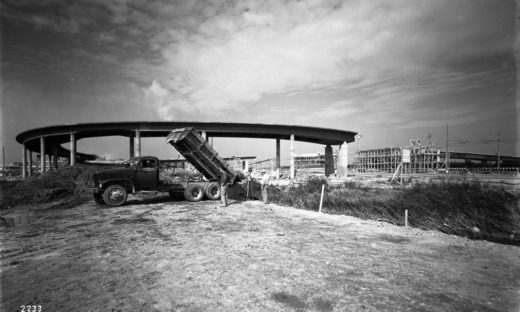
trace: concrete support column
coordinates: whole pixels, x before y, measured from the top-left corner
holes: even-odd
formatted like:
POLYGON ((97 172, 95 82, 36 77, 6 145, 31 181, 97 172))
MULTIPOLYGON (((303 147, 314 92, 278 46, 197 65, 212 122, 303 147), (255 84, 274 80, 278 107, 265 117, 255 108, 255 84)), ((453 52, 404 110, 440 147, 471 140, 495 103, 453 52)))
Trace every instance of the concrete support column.
POLYGON ((348 171, 348 145, 345 141, 340 147, 338 154, 338 175, 341 176, 345 176, 346 178, 348 171))
POLYGON ((32 155, 32 151, 29 151, 29 155, 28 172, 28 176, 31 177, 32 175, 32 170, 33 162, 32 155))
POLYGON ((133 158, 134 156, 135 147, 134 146, 134 137, 129 137, 129 158, 133 158))
POLYGON ((135 157, 137 157, 141 156, 141 138, 140 131, 138 128, 135 132, 135 143, 134 141, 135 147, 135 157))
POLYGON ((53 150, 52 161, 53 167, 54 169, 58 169, 58 150, 57 146, 53 146, 53 150))
POLYGON ((46 168, 45 167, 45 140, 43 136, 41 136, 40 139, 40 172, 43 173, 44 173, 46 168))
POLYGON ((70 160, 69 162, 70 166, 74 166, 76 165, 77 147, 77 142, 76 140, 75 133, 70 133, 70 160))
POLYGON ((276 163, 277 179, 280 175, 281 164, 280 157, 280 139, 276 139, 276 163))
POLYGON ((334 173, 334 161, 332 147, 329 145, 328 144, 325 148, 325 176, 327 177, 334 173))
POLYGON ((290 139, 290 178, 293 179, 295 178, 295 157, 294 138, 294 134, 291 134, 290 139))
POLYGON ((24 142, 22 145, 22 177, 25 178, 27 177, 27 152, 26 147, 24 142))

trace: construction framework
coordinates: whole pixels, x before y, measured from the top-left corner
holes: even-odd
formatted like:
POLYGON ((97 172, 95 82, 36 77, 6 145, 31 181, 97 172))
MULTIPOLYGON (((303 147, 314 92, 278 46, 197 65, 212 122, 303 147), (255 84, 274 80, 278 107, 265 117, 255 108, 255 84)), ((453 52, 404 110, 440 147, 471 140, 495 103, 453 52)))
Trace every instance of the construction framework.
POLYGON ((384 172, 391 173, 396 171, 401 164, 403 173, 422 173, 439 169, 443 165, 443 161, 440 148, 431 144, 426 146, 421 144, 420 140, 410 140, 410 146, 402 148, 398 147, 385 148, 362 150, 356 152, 356 168, 359 173, 368 172, 384 172))

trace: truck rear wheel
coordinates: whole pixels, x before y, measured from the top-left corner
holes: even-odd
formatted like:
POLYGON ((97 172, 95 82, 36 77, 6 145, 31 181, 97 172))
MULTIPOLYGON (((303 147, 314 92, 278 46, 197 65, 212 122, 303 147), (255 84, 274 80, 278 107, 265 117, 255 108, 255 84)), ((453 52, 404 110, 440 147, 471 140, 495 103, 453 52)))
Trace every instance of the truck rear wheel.
POLYGON ((119 206, 125 203, 127 198, 127 192, 122 186, 118 185, 110 185, 105 191, 103 195, 103 198, 106 204, 113 207, 119 206))
POLYGON ((204 196, 204 189, 201 185, 197 184, 188 184, 185 189, 184 191, 184 195, 185 199, 189 201, 196 202, 201 201, 204 196))
POLYGON ((219 185, 217 182, 208 183, 205 189, 206 197, 211 200, 216 200, 220 198, 221 194, 221 190, 219 185))

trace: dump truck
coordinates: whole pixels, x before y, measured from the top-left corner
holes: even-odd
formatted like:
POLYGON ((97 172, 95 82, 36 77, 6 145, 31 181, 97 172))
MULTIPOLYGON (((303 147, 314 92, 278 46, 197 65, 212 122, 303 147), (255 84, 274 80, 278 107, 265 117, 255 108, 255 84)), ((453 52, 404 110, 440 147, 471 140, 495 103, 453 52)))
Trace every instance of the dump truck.
POLYGON ((96 203, 112 206, 120 206, 126 202, 128 194, 149 193, 167 192, 172 196, 181 193, 186 200, 195 202, 206 198, 212 200, 220 199, 220 186, 219 181, 222 175, 227 175, 229 181, 233 184, 240 181, 239 174, 231 168, 227 162, 223 160, 208 142, 193 128, 174 129, 166 138, 166 142, 172 145, 182 155, 203 175, 204 179, 197 179, 190 175, 182 175, 169 178, 162 173, 159 159, 154 156, 135 157, 124 162, 123 167, 100 171, 93 175, 93 196, 96 203))

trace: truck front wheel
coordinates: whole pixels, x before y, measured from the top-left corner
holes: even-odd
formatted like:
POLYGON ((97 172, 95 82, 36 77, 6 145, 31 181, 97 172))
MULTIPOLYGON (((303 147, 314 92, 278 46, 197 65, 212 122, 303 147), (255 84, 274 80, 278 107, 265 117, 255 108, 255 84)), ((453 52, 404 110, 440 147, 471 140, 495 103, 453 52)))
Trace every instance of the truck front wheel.
POLYGON ((113 185, 108 187, 105 191, 103 195, 103 198, 106 204, 113 207, 118 206, 119 206, 125 203, 127 198, 127 192, 122 186, 118 185, 113 185))
POLYGON ((184 195, 185 199, 189 201, 196 202, 201 201, 204 196, 204 189, 201 185, 195 184, 188 184, 185 189, 184 191, 184 195))
POLYGON ((212 182, 207 185, 205 190, 206 196, 208 199, 212 200, 216 200, 220 198, 221 194, 220 187, 218 183, 216 182, 212 182))

